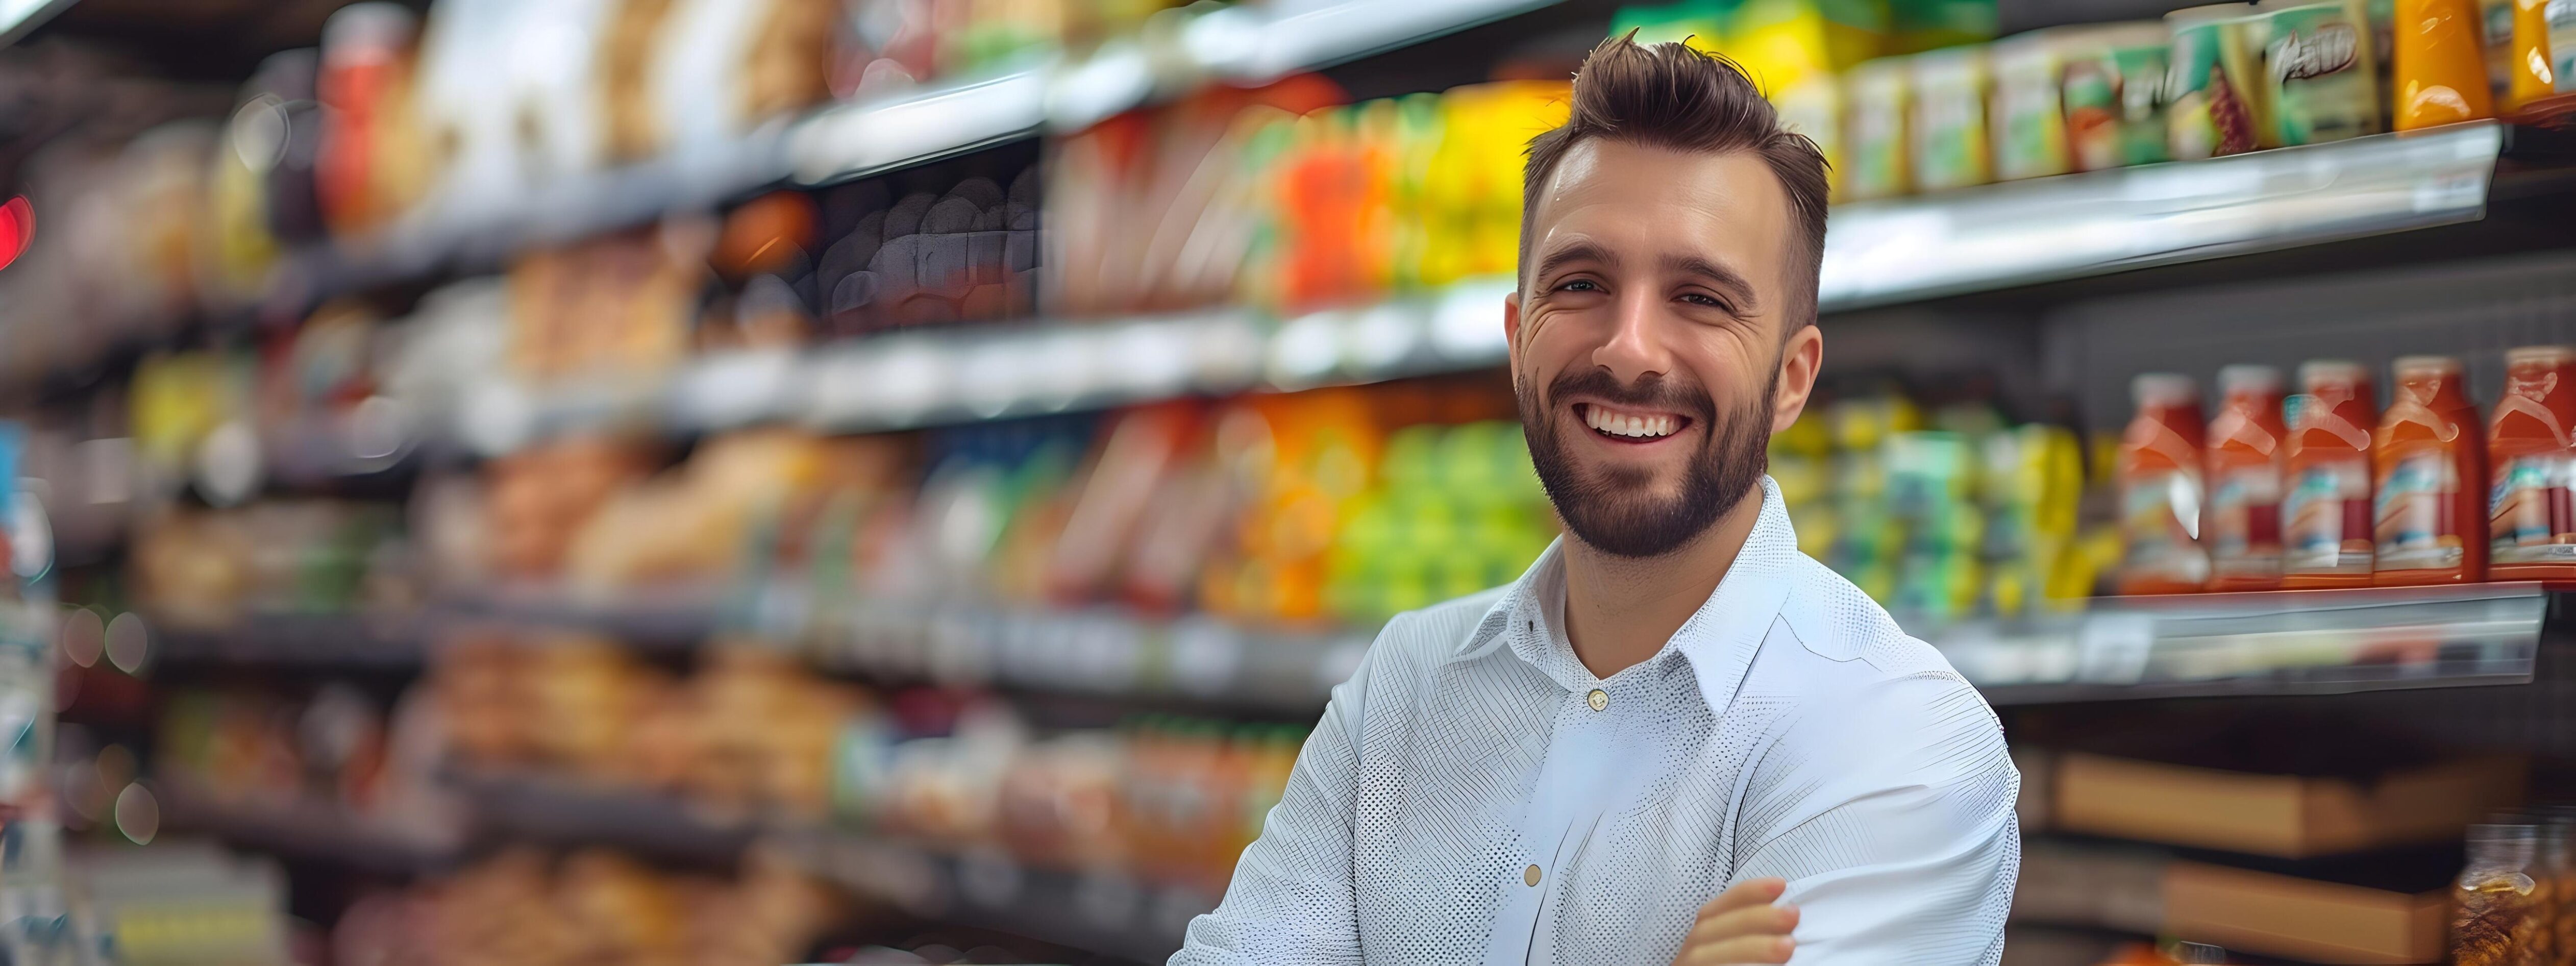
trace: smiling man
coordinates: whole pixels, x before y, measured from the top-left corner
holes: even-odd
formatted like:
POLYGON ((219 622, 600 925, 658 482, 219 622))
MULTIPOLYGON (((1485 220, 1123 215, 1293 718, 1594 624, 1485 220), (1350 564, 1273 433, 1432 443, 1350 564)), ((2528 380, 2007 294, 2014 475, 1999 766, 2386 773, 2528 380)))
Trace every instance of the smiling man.
POLYGON ((2015 773, 1994 715, 1971 686, 1851 584, 1799 553, 1777 489, 1764 473, 1767 438, 1796 420, 1816 382, 1823 346, 1814 318, 1826 210, 1824 162, 1730 63, 1676 45, 1610 40, 1577 73, 1569 122, 1528 145, 1520 288, 1502 307, 1514 382, 1535 465, 1567 531, 1514 585, 1395 618, 1330 703, 1219 909, 1194 921, 1175 963, 1995 964, 2018 864, 2015 773))

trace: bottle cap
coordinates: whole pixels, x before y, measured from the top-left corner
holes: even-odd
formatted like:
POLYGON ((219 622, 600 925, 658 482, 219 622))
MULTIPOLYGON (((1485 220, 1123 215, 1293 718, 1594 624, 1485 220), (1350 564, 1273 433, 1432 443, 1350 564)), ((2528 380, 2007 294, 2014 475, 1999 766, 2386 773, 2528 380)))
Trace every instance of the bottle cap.
POLYGON ((2411 355, 2397 358, 2392 364, 2392 372, 2401 379, 2410 374, 2429 375, 2458 374, 2465 368, 2458 357, 2431 355, 2411 355))
POLYGON ((2198 401, 2197 387, 2189 376, 2172 373, 2142 373, 2134 378, 2132 386, 2133 400, 2139 407, 2176 405, 2198 401))
POLYGON ((2250 364, 2233 364, 2220 368, 2218 379, 2222 392, 2232 395, 2242 392, 2249 393, 2253 392, 2274 393, 2281 391, 2283 380, 2281 371, 2273 366, 2250 364))
POLYGON ((2368 380, 2368 371, 2358 362, 2339 359, 2320 359, 2303 362, 2298 369, 2298 377, 2302 386, 2311 390, 2321 384, 2348 384, 2368 380))
POLYGON ((2529 365, 2555 365, 2576 362, 2576 347, 2561 345, 2539 345, 2513 348, 2506 353, 2506 364, 2510 367, 2529 365))

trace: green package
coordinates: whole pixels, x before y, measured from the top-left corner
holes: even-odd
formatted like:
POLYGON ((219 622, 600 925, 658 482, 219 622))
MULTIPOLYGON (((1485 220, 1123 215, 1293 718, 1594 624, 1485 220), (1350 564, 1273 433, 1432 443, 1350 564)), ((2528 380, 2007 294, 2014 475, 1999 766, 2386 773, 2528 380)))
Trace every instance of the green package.
POLYGON ((1915 101, 1911 127, 1912 149, 1910 158, 1914 184, 1919 190, 1932 191, 1983 184, 1993 179, 1987 122, 1988 66, 1983 48, 1960 46, 1913 56, 1915 101))
POLYGON ((2244 82, 2250 79, 2236 67, 2244 22, 2238 11, 2250 12, 2250 7, 2238 3, 2176 11, 2166 16, 2172 31, 2167 84, 2168 151, 2173 158, 2188 160, 2252 151, 2259 146, 2255 91, 2244 82))
POLYGON ((2376 132, 2379 114, 2366 24, 2355 5, 2335 0, 2280 7, 2269 12, 2264 53, 2266 92, 2273 127, 2271 143, 2287 146, 2340 140, 2376 132))

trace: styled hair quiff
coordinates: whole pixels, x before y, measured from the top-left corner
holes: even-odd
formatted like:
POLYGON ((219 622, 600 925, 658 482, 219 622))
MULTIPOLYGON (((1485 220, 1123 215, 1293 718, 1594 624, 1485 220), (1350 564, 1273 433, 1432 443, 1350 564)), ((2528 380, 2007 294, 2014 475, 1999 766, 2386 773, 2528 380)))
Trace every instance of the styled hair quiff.
POLYGON ((1680 43, 1637 44, 1633 32, 1605 40, 1590 53, 1574 78, 1568 121, 1535 137, 1527 144, 1520 250, 1524 264, 1529 254, 1531 220, 1542 191, 1568 150, 1585 139, 1601 139, 1681 151, 1720 154, 1747 150, 1758 155, 1774 173, 1788 199, 1792 225, 1784 334, 1814 322, 1827 215, 1828 180, 1824 155, 1808 137, 1782 128, 1773 106, 1738 65, 1724 56, 1705 53, 1680 43))

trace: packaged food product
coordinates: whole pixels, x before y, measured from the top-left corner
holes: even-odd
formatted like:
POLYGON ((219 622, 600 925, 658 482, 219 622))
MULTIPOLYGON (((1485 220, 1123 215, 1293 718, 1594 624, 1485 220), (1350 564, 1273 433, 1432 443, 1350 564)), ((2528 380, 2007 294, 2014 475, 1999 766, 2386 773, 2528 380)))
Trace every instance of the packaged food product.
POLYGON ((1992 154, 1995 178, 2006 180, 2063 174, 2071 170, 2068 143, 2068 109, 2060 103, 2068 36, 2052 31, 2034 31, 2000 41, 1992 45, 1993 83, 1992 154))
POLYGON ((1842 82, 1838 75, 1819 74, 1774 93, 1773 100, 1783 128, 1807 136, 1826 160, 1830 197, 1839 200, 1845 195, 1847 177, 1843 139, 1845 101, 1842 82))
POLYGON ((2507 95, 2515 66, 2512 62, 2513 31, 2517 0, 2477 0, 2478 34, 2491 92, 2500 104, 2508 101, 2507 95))
POLYGON ((2211 590, 2225 591, 2269 589, 2279 583, 2281 552, 2281 488, 2287 430, 2282 420, 2283 380, 2280 371, 2269 366, 2230 365, 2218 373, 2224 401, 2207 434, 2206 462, 2210 493, 2202 533, 2211 558, 2211 590))
POLYGON ((2547 13, 2548 0, 2508 0, 2506 7, 2510 16, 2505 35, 2509 52, 2505 60, 2506 74, 2501 109, 2508 113, 2520 111, 2527 105, 2551 96, 2556 90, 2553 50, 2547 13))
POLYGON ((2576 485, 2576 349, 2562 345, 2514 348, 2506 357, 2506 384, 2488 423, 2488 449, 2493 468, 2489 507, 2491 550, 2489 570, 2492 579, 2576 579, 2576 485))
POLYGON ((2374 583, 2385 585, 2467 582, 2483 579, 2487 549, 2484 440, 2474 405, 2467 396, 2465 369, 2456 357, 2408 356, 2394 363, 2395 396, 2377 431, 2374 448, 2376 553, 2374 583))
POLYGON ((1729 53, 1767 93, 1783 90, 1818 74, 1835 74, 1881 53, 1887 26, 1887 5, 1869 0, 1746 0, 1730 14, 1724 32, 1729 53))
POLYGON ((1914 185, 1918 190, 1933 191, 1988 183, 1993 175, 1988 136, 1987 95, 1990 68, 1984 48, 1960 46, 1911 56, 1914 101, 1912 114, 1910 164, 1914 185))
POLYGON ((2298 369, 2301 392, 2285 400, 2284 420, 2290 435, 2285 464, 2287 490, 2283 499, 2283 587, 2293 589, 2364 586, 2370 582, 2375 544, 2372 533, 2372 428, 2377 425, 2374 388, 2366 368, 2345 360, 2312 360, 2298 369))
POLYGON ((2553 89, 2557 94, 2576 94, 2576 3, 2547 3, 2543 9, 2553 89))
POLYGON ((368 229, 393 214, 386 187, 392 171, 423 158, 407 156, 407 139, 411 53, 418 17, 395 3, 367 2, 341 7, 325 22, 317 94, 330 119, 321 132, 320 153, 315 166, 315 185, 325 219, 334 232, 346 234, 368 229))
POLYGON ((2076 170, 2093 170, 2168 160, 2165 90, 2168 71, 2169 33, 2164 24, 2153 21, 2091 28, 2075 34, 2066 57, 2062 96, 2071 163, 2076 170))
POLYGON ((2378 129, 2379 111, 2368 22, 2358 0, 2264 0, 2263 9, 2265 99, 2272 128, 2266 144, 2293 145, 2327 142, 2373 133, 2378 129))
POLYGON ((2197 388, 2187 376, 2149 372, 2136 377, 2131 387, 2137 410, 2121 442, 2118 474, 2121 520, 2127 549, 2117 584, 2121 594, 2181 593, 2201 590, 2209 579, 2209 559, 2200 541, 2204 484, 2202 472, 2204 426, 2197 388))
POLYGON ((2392 56, 2395 89, 2393 128, 2402 131, 2494 117, 2493 102, 2483 56, 2479 15, 2471 0, 2397 0, 2392 56))
POLYGON ((2172 35, 2166 88, 2169 154, 2176 159, 2190 160, 2252 151, 2259 146, 2260 114, 2260 89, 2244 45, 2245 26, 2254 11, 2250 4, 2226 3, 2174 11, 2165 16, 2172 35))
POLYGON ((1910 131, 1913 112, 1913 77, 1909 58, 1882 58, 1861 64, 1848 74, 1845 82, 1846 102, 1845 149, 1850 169, 1843 177, 1844 196, 1852 201, 1903 195, 1913 190, 1910 131))
POLYGON ((2541 914, 2546 899, 2540 881, 2533 876, 2537 847, 2537 829, 2526 824, 2483 824, 2470 826, 2467 832, 2467 860, 2455 885, 2450 960, 2459 966, 2512 966, 2533 961, 2529 955, 2547 927, 2541 914))

